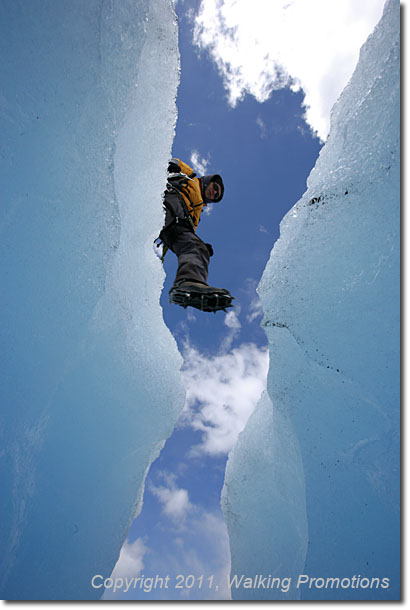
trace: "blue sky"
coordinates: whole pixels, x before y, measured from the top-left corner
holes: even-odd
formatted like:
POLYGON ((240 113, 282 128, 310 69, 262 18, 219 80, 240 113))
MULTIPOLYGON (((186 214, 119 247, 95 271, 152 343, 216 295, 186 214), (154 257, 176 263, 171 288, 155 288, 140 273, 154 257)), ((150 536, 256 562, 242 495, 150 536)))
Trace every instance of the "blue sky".
POLYGON ((225 182, 225 198, 202 215, 197 234, 213 245, 215 253, 210 264, 209 284, 229 289, 236 298, 235 308, 228 313, 208 314, 168 304, 168 292, 176 272, 176 258, 170 251, 165 260, 166 280, 161 301, 165 320, 185 358, 184 375, 188 402, 176 430, 148 474, 143 510, 134 522, 114 573, 121 576, 161 576, 194 575, 194 587, 106 593, 107 599, 230 599, 225 579, 229 569, 228 541, 219 504, 227 455, 263 389, 267 370, 267 339, 260 327, 261 315, 255 290, 279 231, 280 220, 305 191, 307 178, 324 143, 312 130, 326 137, 330 108, 351 73, 355 55, 381 14, 383 2, 362 2, 354 13, 354 2, 338 2, 339 14, 329 15, 322 0, 311 3, 308 15, 300 2, 281 3, 260 3, 275 8, 256 17, 255 30, 250 22, 257 11, 237 13, 238 5, 252 4, 225 2, 218 12, 213 0, 179 0, 175 6, 179 19, 179 39, 181 58, 181 80, 177 96, 178 117, 172 154, 199 169, 204 164, 208 173, 220 172, 225 182), (349 44, 343 58, 335 31, 345 40, 350 32, 349 44), (308 20, 316 24, 319 40, 313 42, 308 20), (283 53, 271 43, 274 37, 283 43, 283 53), (326 28, 326 21, 337 29, 326 28), (306 117, 306 102, 311 106, 306 117), (260 45, 255 43, 260 31, 260 45))

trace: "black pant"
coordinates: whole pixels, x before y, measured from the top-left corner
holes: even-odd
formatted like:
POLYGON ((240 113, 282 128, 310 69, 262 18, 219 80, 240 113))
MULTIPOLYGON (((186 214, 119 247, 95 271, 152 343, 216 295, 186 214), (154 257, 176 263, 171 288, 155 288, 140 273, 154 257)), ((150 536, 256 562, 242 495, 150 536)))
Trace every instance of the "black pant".
POLYGON ((198 237, 185 218, 185 214, 181 203, 178 196, 173 193, 166 193, 165 196, 166 215, 165 224, 160 236, 163 241, 178 257, 178 268, 174 284, 184 281, 195 281, 207 284, 208 268, 210 256, 208 249, 204 242, 198 237))

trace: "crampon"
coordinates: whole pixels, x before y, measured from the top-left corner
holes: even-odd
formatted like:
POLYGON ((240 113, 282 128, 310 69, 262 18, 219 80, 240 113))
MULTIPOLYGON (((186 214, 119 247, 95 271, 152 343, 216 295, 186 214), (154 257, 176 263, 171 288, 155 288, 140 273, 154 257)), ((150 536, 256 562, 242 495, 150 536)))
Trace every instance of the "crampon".
POLYGON ((232 300, 235 298, 230 294, 228 290, 204 286, 184 284, 183 286, 175 286, 171 289, 169 294, 171 303, 179 305, 185 308, 189 306, 193 307, 205 312, 215 312, 221 310, 225 312, 227 308, 232 307, 232 300))

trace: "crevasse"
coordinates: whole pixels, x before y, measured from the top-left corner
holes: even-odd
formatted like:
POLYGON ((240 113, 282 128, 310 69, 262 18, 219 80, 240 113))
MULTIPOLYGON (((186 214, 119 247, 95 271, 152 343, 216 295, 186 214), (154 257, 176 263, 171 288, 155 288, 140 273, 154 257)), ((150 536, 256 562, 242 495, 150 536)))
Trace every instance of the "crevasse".
MULTIPOLYGON (((98 599, 104 591, 91 587, 93 575, 110 576, 133 516, 138 512, 147 469, 169 435, 184 403, 177 348, 163 321, 158 301, 164 274, 150 247, 162 223, 161 196, 173 135, 178 68, 177 31, 174 12, 169 0, 74 0, 68 2, 0 0, 2 167, 1 258, 2 412, 0 467, 2 498, 0 506, 1 592, 4 599, 98 599)), ((310 177, 306 194, 282 221, 280 236, 259 286, 270 349, 269 395, 263 397, 230 457, 222 502, 230 534, 233 575, 280 577, 280 587, 231 589, 233 599, 394 599, 398 598, 399 528, 398 472, 399 146, 399 2, 389 0, 382 21, 363 48, 357 70, 333 111, 331 134, 310 177), (296 586, 300 573, 315 577, 376 577, 389 579, 389 588, 296 586)))

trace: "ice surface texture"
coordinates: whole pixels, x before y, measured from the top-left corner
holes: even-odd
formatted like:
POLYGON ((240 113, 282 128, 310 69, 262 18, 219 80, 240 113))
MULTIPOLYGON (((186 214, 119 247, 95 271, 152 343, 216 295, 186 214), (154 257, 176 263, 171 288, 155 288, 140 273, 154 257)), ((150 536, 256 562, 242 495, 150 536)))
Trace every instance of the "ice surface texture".
POLYGON ((232 589, 233 599, 397 599, 399 595, 399 275, 400 258, 399 147, 399 55, 399 1, 389 0, 382 19, 362 49, 359 62, 350 82, 333 109, 331 133, 310 176, 307 191, 281 222, 281 235, 272 252, 258 288, 265 313, 263 322, 270 344, 269 396, 258 405, 229 459, 223 496, 223 506, 229 529, 233 574, 269 574, 280 577, 293 577, 290 591, 255 589, 232 589), (389 578, 389 588, 296 586, 295 573, 318 577, 346 577, 389 578))
POLYGON ((163 322, 159 299, 164 272, 151 247, 163 220, 161 199, 175 123, 175 99, 179 71, 175 15, 170 0, 57 0, 1 0, 0 7, 2 162, 1 279, 2 378, 1 477, 1 597, 7 599, 98 599, 104 591, 91 588, 92 575, 110 576, 133 516, 138 509, 146 471, 170 432, 185 401, 179 371, 181 360, 174 341, 163 322))

